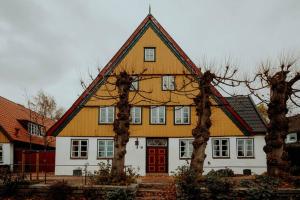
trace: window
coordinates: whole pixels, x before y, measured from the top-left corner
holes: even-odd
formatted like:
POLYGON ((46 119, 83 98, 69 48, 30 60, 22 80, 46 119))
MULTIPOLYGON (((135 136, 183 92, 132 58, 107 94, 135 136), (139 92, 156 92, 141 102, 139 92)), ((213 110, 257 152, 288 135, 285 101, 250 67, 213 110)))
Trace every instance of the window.
POLYGON ((130 112, 132 113, 130 113, 131 119, 131 123, 134 124, 141 124, 141 107, 132 107, 130 112))
POLYGON ((191 158, 193 151, 193 144, 192 146, 193 140, 179 140, 180 156, 180 158, 191 158))
POLYGON ((175 124, 189 124, 190 122, 190 107, 188 106, 178 106, 174 108, 175 110, 175 124))
POLYGON ((292 143, 297 142, 297 133, 291 133, 287 135, 286 139, 286 143, 292 143))
POLYGON ((133 76, 133 78, 132 76, 133 80, 131 84, 130 90, 133 91, 137 91, 139 87, 138 76, 133 76))
POLYGON ((34 123, 30 122, 28 122, 28 133, 32 135, 43 136, 44 136, 45 132, 44 127, 34 123))
POLYGON ((77 140, 71 140, 71 158, 88 158, 88 140, 84 139, 86 140, 78 139, 80 140, 75 139, 77 140))
POLYGON ((240 157, 254 157, 253 139, 251 138, 239 138, 241 139, 237 139, 237 156, 240 157))
POLYGON ((175 77, 173 76, 163 76, 162 79, 162 90, 175 90, 175 77))
POLYGON ((212 139, 213 149, 213 157, 218 158, 229 158, 229 139, 212 139))
POLYGON ((114 147, 114 141, 112 140, 98 140, 98 158, 111 158, 113 157, 114 147))
POLYGON ((99 122, 104 124, 107 123, 113 123, 114 121, 114 107, 101 107, 100 110, 100 118, 99 122))
POLYGON ((0 146, 0 163, 3 163, 3 147, 1 143, 0 146))
POLYGON ((151 124, 165 124, 165 106, 151 106, 151 124))
POLYGON ((155 52, 156 54, 155 49, 156 51, 155 47, 145 47, 144 50, 144 61, 147 62, 154 62, 156 58, 155 57, 155 52))

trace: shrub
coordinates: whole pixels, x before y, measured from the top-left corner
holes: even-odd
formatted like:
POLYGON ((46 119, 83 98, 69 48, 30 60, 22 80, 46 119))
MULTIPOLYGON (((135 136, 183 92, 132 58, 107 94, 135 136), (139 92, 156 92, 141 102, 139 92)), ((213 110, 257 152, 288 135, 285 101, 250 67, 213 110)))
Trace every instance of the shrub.
POLYGON ((71 187, 68 183, 69 182, 63 181, 58 181, 50 186, 49 189, 48 193, 48 197, 53 200, 63 200, 68 199, 69 194, 72 192, 72 188, 71 187))
POLYGON ((211 194, 211 199, 234 199, 233 191, 232 188, 233 184, 229 181, 226 179, 215 176, 207 176, 207 178, 205 180, 205 184, 211 194))
POLYGON ((119 189, 113 190, 109 192, 108 193, 106 197, 107 200, 133 200, 134 198, 134 197, 127 193, 127 191, 123 189, 117 188, 119 189))
POLYGON ((215 176, 216 177, 234 177, 234 173, 233 170, 232 170, 228 168, 224 168, 226 169, 221 169, 214 171, 216 170, 212 170, 206 175, 209 177, 215 176))

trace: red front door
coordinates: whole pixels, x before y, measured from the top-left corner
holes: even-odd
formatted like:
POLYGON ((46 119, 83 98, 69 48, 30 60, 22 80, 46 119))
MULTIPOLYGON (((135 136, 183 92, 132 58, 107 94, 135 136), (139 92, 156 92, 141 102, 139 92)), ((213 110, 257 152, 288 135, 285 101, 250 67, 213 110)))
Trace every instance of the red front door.
POLYGON ((165 147, 147 147, 147 173, 167 173, 167 148, 165 147))

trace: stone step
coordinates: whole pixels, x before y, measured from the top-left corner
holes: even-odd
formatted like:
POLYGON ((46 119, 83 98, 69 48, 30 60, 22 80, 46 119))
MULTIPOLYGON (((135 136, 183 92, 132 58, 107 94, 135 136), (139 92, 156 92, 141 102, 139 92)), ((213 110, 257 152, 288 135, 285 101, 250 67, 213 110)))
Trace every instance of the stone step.
POLYGON ((159 196, 163 196, 161 197, 168 195, 168 191, 167 190, 155 189, 151 189, 145 188, 147 189, 141 189, 139 188, 136 194, 136 197, 146 197, 159 196))
POLYGON ((166 188, 170 187, 171 184, 165 183, 140 183, 139 186, 139 188, 146 188, 161 189, 166 189, 166 188))

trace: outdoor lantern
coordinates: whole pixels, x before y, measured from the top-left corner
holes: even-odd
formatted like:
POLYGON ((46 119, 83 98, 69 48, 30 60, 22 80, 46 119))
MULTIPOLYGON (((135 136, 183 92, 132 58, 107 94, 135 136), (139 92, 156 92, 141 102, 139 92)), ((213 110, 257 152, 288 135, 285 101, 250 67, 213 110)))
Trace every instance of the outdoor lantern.
POLYGON ((138 138, 136 138, 135 145, 138 150, 139 145, 139 141, 138 138))

